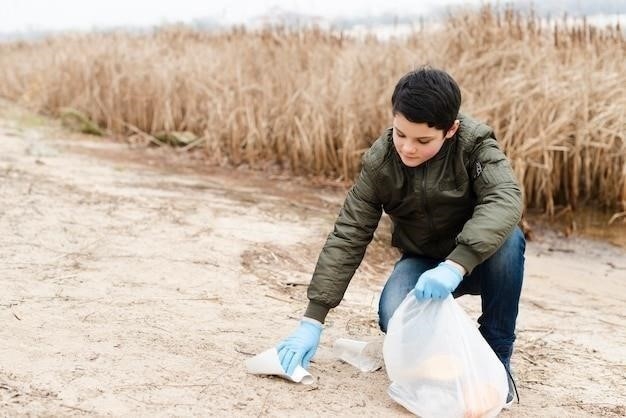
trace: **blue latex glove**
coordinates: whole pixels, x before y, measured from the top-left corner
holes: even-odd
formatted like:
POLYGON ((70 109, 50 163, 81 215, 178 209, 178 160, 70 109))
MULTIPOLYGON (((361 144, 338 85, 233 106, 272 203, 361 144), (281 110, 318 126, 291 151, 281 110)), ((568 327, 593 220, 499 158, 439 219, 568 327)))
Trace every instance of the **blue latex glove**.
POLYGON ((292 375, 298 365, 301 365, 304 369, 308 368, 310 360, 314 355, 319 344, 322 330, 322 324, 316 321, 302 320, 295 332, 277 345, 278 356, 282 367, 285 371, 287 375, 292 375))
POLYGON ((451 265, 442 261, 436 268, 428 270, 420 276, 415 287, 415 295, 417 299, 444 299, 453 291, 457 288, 463 278, 460 271, 451 265))

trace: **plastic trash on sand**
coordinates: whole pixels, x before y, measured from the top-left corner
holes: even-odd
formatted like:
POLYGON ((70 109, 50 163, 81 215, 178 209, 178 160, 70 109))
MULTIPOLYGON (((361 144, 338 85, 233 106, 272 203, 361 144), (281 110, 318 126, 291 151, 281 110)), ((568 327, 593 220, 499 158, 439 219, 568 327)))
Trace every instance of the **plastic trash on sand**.
POLYGON ((364 372, 371 372, 379 369, 383 366, 382 349, 382 341, 361 341, 343 338, 338 338, 333 345, 333 353, 340 359, 364 372))
POLYGON ((363 372, 371 372, 379 369, 383 366, 382 349, 382 341, 362 341, 343 338, 338 338, 333 345, 333 351, 336 356, 343 361, 357 368, 363 372))
POLYGON ((276 375, 296 383, 311 384, 315 381, 314 377, 301 366, 296 367, 292 375, 287 375, 281 365, 279 359, 277 351, 275 347, 273 347, 245 361, 246 368, 249 373, 265 375, 276 375))
POLYGON ((451 296, 442 301, 434 300, 418 301, 411 291, 391 318, 383 347, 384 362, 391 382, 388 392, 391 398, 415 414, 425 418, 434 417, 453 417, 472 418, 496 416, 504 406, 508 392, 508 383, 505 368, 482 336, 473 322, 451 296))

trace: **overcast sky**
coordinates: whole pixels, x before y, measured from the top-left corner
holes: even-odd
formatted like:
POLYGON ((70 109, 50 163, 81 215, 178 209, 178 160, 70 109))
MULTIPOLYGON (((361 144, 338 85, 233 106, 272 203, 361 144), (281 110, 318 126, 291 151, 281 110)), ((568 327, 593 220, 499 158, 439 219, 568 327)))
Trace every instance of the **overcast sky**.
MULTIPOLYGON (((266 13, 274 8, 328 18, 374 16, 389 12, 399 16, 407 15, 425 15, 437 8, 466 4, 477 5, 490 1, 486 0, 277 0, 73 0, 0 0, 0 33, 59 30, 85 30, 115 26, 146 26, 165 23, 190 22, 196 19, 213 18, 223 24, 244 23, 250 19, 266 13)), ((626 13, 626 0, 491 0, 492 3, 533 3, 535 8, 550 10, 554 16, 561 12, 570 12, 582 11, 587 14, 592 13, 626 13)))
POLYGON ((289 11, 296 11, 324 17, 376 15, 386 12, 390 12, 400 15, 406 13, 414 15, 428 12, 430 8, 427 3, 440 5, 465 3, 480 4, 482 0, 441 0, 430 2, 415 0, 252 0, 109 0, 105 1, 85 0, 0 0, 0 32, 8 32, 37 30, 90 29, 96 27, 131 25, 149 25, 162 23, 187 22, 204 17, 215 17, 224 23, 241 23, 252 17, 260 15, 274 7, 289 11))

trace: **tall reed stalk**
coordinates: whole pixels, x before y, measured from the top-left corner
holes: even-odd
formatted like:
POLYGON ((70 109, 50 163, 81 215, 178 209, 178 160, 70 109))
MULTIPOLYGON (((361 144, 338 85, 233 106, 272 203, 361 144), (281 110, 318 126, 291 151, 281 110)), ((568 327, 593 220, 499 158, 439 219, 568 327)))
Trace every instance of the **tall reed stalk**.
POLYGON ((448 70, 460 83, 464 98, 463 110, 493 125, 524 186, 526 204, 553 213, 558 205, 576 206, 588 200, 602 206, 626 210, 626 44, 621 27, 598 29, 585 23, 545 22, 536 16, 485 7, 478 12, 464 12, 449 16, 441 29, 421 30, 404 39, 381 41, 372 37, 357 39, 316 29, 293 31, 277 27, 252 32, 238 27, 222 34, 203 33, 180 27, 162 29, 150 34, 134 35, 120 33, 63 36, 32 43, 19 42, 0 45, 0 95, 43 112, 58 115, 65 106, 81 111, 101 127, 123 136, 187 132, 198 138, 192 145, 205 147, 207 158, 260 167, 270 163, 295 173, 352 179, 359 168, 360 156, 390 122, 390 95, 399 76, 419 65, 428 64, 448 70))

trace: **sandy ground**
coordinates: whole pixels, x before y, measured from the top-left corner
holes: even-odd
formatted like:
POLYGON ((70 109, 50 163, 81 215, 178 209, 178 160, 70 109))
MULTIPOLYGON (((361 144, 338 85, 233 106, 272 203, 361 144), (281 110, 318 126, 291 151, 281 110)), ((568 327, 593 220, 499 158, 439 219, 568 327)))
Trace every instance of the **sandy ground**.
MULTIPOLYGON (((295 385, 278 378, 246 375, 243 362, 251 355, 270 347, 293 330, 306 305, 305 290, 319 252, 345 193, 338 188, 239 170, 204 169, 173 154, 153 149, 134 149, 108 140, 83 138, 24 115, 17 117, 4 109, 0 118, 0 322, 0 416, 103 416, 411 416, 387 396, 388 381, 384 370, 364 374, 333 357, 332 342, 341 336, 359 339, 378 335, 376 310, 378 294, 397 254, 386 246, 384 222, 341 306, 330 313, 318 354, 310 370, 317 380, 312 386, 295 385)), ((626 251, 600 242, 561 239, 547 232, 528 245, 525 285, 521 306, 517 350, 513 361, 522 401, 501 415, 507 417, 626 416, 626 251)), ((479 298, 467 296, 459 300, 475 318, 478 314, 479 298)))

